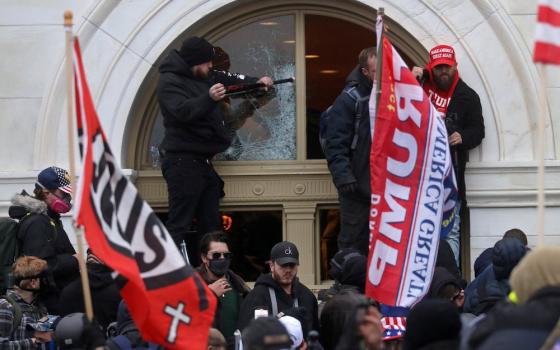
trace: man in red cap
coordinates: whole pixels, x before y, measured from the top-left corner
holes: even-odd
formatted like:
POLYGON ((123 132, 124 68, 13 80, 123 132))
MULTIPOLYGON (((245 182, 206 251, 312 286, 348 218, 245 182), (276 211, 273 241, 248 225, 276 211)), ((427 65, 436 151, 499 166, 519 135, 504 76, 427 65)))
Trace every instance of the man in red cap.
MULTIPOLYGON (((172 50, 159 67, 160 76, 157 91, 158 100, 162 115, 165 132, 161 147, 163 155, 162 164, 162 172, 168 186, 169 211, 166 225, 177 246, 185 240, 191 264, 197 267, 199 260, 198 245, 200 238, 204 233, 221 229, 221 218, 219 214, 219 200, 222 195, 223 182, 214 169, 211 160, 217 154, 223 152, 230 146, 232 133, 225 119, 226 107, 224 101, 227 85, 254 83, 257 79, 235 74, 213 70, 214 47, 203 38, 191 37, 184 41, 180 50, 172 50), (191 231, 192 220, 197 217, 198 232, 191 231)), ((264 76, 257 81, 268 87, 272 87, 272 78, 264 76)))
MULTIPOLYGON (((423 82, 424 90, 437 110, 444 115, 448 136, 448 140, 451 150, 453 164, 457 180, 460 199, 457 208, 458 219, 466 213, 467 206, 465 194, 465 182, 464 175, 466 163, 468 159, 468 151, 479 145, 484 137, 484 124, 480 99, 477 93, 464 82, 459 76, 454 48, 448 45, 438 45, 430 50, 430 60, 425 69, 414 67, 413 72, 418 79, 423 82)), ((460 243, 459 228, 460 220, 456 220, 454 227, 447 239, 454 253, 458 265, 459 262, 460 243)))

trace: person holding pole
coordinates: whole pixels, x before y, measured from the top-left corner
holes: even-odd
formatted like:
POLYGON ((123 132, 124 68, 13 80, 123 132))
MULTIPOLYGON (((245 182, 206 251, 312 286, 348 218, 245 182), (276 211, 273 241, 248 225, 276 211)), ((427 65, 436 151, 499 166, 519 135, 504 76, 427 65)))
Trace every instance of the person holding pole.
POLYGON ((58 298, 60 290, 73 280, 79 275, 79 267, 76 253, 60 220, 61 214, 69 212, 71 208, 72 191, 67 170, 52 166, 43 170, 39 173, 35 183, 34 196, 30 196, 25 193, 15 196, 12 200, 13 205, 9 208, 10 216, 21 221, 17 235, 20 246, 19 255, 35 256, 47 261, 50 273, 52 273, 56 287, 43 296, 45 305, 52 314, 58 314, 59 309, 58 298))
POLYGON ((341 229, 337 241, 339 250, 350 248, 354 248, 364 255, 368 255, 369 230, 368 226, 371 194, 370 175, 370 150, 371 146, 370 125, 370 119, 368 105, 369 98, 375 77, 377 60, 375 47, 370 47, 362 50, 358 57, 359 67, 352 72, 347 79, 347 84, 342 93, 338 96, 329 112, 329 123, 326 135, 326 157, 333 181, 338 191, 340 206, 341 229))
POLYGON ((454 48, 448 45, 438 45, 430 50, 430 60, 425 69, 418 67, 413 67, 412 72, 422 84, 425 91, 435 108, 444 115, 449 144, 451 148, 452 161, 457 179, 458 190, 460 199, 456 207, 456 216, 455 225, 446 239, 452 248, 458 267, 460 254, 460 219, 466 212, 467 207, 465 181, 465 170, 468 159, 468 151, 478 146, 481 142, 485 135, 484 123, 480 99, 477 93, 460 78, 454 48))
MULTIPOLYGON (((240 84, 245 81, 254 82, 244 76, 214 71, 212 61, 215 51, 213 46, 204 39, 197 37, 191 37, 184 41, 180 50, 173 50, 159 67, 160 77, 157 89, 157 95, 163 118, 165 133, 161 146, 162 160, 162 172, 168 186, 169 204, 169 212, 166 226, 177 245, 186 242, 190 263, 197 267, 199 260, 198 247, 199 237, 206 232, 220 229, 219 200, 222 196, 223 182, 214 169, 211 161, 215 154, 225 151, 230 145, 231 135, 224 120, 224 105, 223 101, 226 96, 226 85, 240 84), (195 216, 197 220, 198 232, 188 232, 195 216)), ((257 83, 262 83, 265 89, 273 85, 272 79, 266 76, 259 79, 257 83)))

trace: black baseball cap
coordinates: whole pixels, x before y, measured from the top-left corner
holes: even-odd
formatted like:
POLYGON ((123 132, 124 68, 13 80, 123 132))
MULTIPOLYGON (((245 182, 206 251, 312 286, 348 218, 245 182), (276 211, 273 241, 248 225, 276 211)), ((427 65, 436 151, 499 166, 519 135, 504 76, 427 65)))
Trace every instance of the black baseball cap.
POLYGON ((280 242, 273 246, 270 257, 272 262, 276 262, 277 264, 282 265, 293 263, 294 264, 299 265, 299 253, 296 245, 292 243, 287 241, 282 241, 284 242, 280 242))
POLYGON ((243 348, 249 350, 273 350, 288 349, 292 346, 292 342, 284 325, 275 317, 260 317, 260 318, 252 320, 246 328, 242 332, 243 348))

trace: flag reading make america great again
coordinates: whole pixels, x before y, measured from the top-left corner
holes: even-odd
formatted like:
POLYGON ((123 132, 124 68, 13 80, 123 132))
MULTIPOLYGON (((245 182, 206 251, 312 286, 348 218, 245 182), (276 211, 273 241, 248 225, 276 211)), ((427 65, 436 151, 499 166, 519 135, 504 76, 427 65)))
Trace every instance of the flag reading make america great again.
POLYGON ((136 189, 123 174, 114 158, 97 116, 86 81, 78 41, 74 42, 74 69, 78 134, 83 167, 78 188, 77 207, 75 212, 77 223, 85 229, 87 241, 95 254, 126 280, 120 291, 144 339, 157 343, 168 349, 206 349, 209 329, 213 320, 217 300, 192 267, 186 263, 163 225, 148 205, 139 195, 136 189))
POLYGON ((428 290, 434 269, 441 229, 445 192, 444 180, 452 171, 451 159, 444 122, 402 59, 387 38, 382 38, 381 82, 381 93, 378 102, 370 157, 371 177, 370 244, 366 285, 366 294, 386 305, 408 307, 419 301, 428 290))

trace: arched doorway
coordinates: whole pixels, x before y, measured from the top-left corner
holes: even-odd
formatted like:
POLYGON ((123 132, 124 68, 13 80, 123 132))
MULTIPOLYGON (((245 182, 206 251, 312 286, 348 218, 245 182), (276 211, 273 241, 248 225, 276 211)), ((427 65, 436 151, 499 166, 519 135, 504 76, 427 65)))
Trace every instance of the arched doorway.
MULTIPOLYGON (((270 75, 276 78, 296 77, 296 84, 279 86, 275 98, 246 121, 235 133, 234 142, 229 150, 217 157, 215 164, 226 184, 222 209, 235 219, 231 234, 238 266, 253 266, 242 273, 248 280, 254 277, 263 261, 267 259, 271 245, 282 239, 293 241, 299 247, 301 259, 300 278, 308 284, 320 284, 326 277, 326 265, 336 248, 336 219, 337 195, 318 143, 318 119, 320 112, 329 106, 344 86, 346 76, 356 64, 360 49, 376 44, 372 21, 376 14, 374 9, 355 3, 341 5, 333 1, 314 5, 290 3, 264 7, 254 4, 232 4, 204 18, 186 30, 167 50, 178 47, 184 38, 193 35, 203 36, 215 45, 221 47, 229 56, 230 70, 255 76, 270 75)), ((165 183, 157 166, 157 152, 152 152, 162 139, 163 129, 155 95, 157 72, 155 68, 147 77, 135 100, 128 126, 128 167, 138 170, 137 186, 144 197, 164 218, 167 208, 165 183)), ((408 63, 421 65, 426 54, 424 47, 396 23, 388 19, 392 39, 408 63)), ((232 101, 232 105, 243 101, 232 101)))

